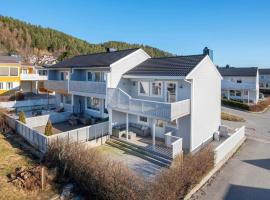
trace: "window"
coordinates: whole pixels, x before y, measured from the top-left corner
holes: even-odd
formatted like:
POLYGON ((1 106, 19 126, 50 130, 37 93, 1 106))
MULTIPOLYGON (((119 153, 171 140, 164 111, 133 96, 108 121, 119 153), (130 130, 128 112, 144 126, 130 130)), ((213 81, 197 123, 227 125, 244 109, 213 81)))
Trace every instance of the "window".
POLYGON ((237 80, 237 83, 242 83, 242 80, 237 80))
POLYGON ((67 80, 69 79, 69 72, 65 71, 61 71, 63 72, 60 72, 60 80, 64 80, 62 81, 67 80))
POLYGON ((66 95, 65 98, 65 104, 71 104, 71 103, 72 99, 71 101, 72 96, 70 95, 66 95))
POLYGON ((248 90, 244 90, 244 95, 247 96, 248 94, 248 90))
POLYGON ((7 84, 6 88, 7 86, 7 90, 8 90, 13 88, 13 82, 8 82, 5 84, 7 84))
POLYGON ((152 86, 151 89, 151 95, 156 96, 161 96, 162 94, 162 82, 152 82, 151 85, 152 86))
POLYGON ((163 128, 164 126, 164 122, 161 120, 157 120, 156 124, 156 128, 157 127, 163 128))
POLYGON ((18 76, 18 68, 16 67, 11 67, 10 70, 10 76, 18 76))
POLYGON ((264 87, 264 83, 260 82, 262 83, 259 83, 259 87, 264 87))
POLYGON ((267 82, 265 87, 268 88, 269 85, 268 84, 267 82))
POLYGON ((39 70, 38 73, 40 76, 47 76, 47 70, 39 70))
POLYGON ((28 74, 28 70, 26 69, 22 69, 22 74, 28 74))
POLYGON ((64 103, 64 95, 60 94, 60 102, 63 103, 64 103))
POLYGON ((235 96, 235 91, 234 90, 230 90, 230 96, 235 96))
POLYGON ((0 89, 4 89, 3 82, 0 82, 0 89))
POLYGON ((148 118, 143 116, 139 116, 138 119, 138 121, 139 123, 148 124, 148 118))
POLYGON ((141 95, 148 96, 149 94, 149 82, 139 82, 139 95, 141 95))
POLYGON ((235 92, 235 96, 240 97, 241 97, 241 91, 236 90, 235 92))
POLYGON ((87 81, 93 81, 100 82, 106 80, 105 75, 104 73, 100 72, 89 72, 91 71, 87 72, 87 81))
POLYGON ((0 76, 9 76, 9 68, 7 67, 0 67, 0 76))
POLYGON ((167 125, 171 127, 177 128, 177 120, 174 120, 170 122, 167 122, 167 125))
POLYGON ((86 97, 86 108, 92 110, 100 111, 100 108, 101 102, 99 98, 91 97, 86 97))

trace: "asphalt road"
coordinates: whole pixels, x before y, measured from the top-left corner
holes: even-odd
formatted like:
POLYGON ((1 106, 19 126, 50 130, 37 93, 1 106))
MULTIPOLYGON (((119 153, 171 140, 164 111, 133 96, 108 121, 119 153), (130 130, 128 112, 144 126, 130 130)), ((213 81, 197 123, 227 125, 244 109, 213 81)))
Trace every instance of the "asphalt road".
POLYGON ((247 139, 246 141, 239 150, 215 176, 200 190, 194 195, 192 199, 207 200, 270 200, 270 109, 266 112, 257 114, 240 111, 227 108, 222 108, 224 111, 235 114, 244 118, 247 122, 233 122, 223 121, 223 123, 232 127, 239 127, 245 124, 247 139))

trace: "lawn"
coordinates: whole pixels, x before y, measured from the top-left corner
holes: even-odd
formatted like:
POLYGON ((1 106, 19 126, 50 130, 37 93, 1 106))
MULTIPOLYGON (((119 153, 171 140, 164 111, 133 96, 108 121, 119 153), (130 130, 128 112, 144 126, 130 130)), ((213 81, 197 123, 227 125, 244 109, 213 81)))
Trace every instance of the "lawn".
POLYGON ((46 189, 44 192, 29 192, 16 188, 13 184, 8 182, 7 174, 13 172, 16 167, 23 167, 21 166, 29 167, 37 165, 37 161, 32 158, 25 152, 21 150, 18 144, 7 141, 5 136, 0 133, 0 199, 17 200, 32 200, 41 199, 39 200, 45 199, 49 199, 56 195, 56 192, 51 188, 46 189))
POLYGON ((229 113, 223 112, 222 111, 221 116, 222 120, 232 121, 237 122, 245 122, 245 118, 244 120, 243 118, 229 113))

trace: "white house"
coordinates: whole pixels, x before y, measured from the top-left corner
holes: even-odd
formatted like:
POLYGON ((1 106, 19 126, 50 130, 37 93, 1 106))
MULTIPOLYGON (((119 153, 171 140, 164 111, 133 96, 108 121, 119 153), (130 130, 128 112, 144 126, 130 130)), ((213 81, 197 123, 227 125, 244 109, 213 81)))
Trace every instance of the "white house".
POLYGON ((52 66, 48 66, 48 80, 45 84, 46 88, 55 91, 58 105, 64 107, 65 110, 70 112, 84 114, 94 117, 105 118, 109 116, 109 130, 110 134, 118 132, 118 136, 122 137, 120 132, 129 133, 122 136, 132 142, 133 139, 137 140, 142 137, 151 138, 151 147, 155 148, 157 143, 165 142, 167 146, 172 146, 183 149, 187 151, 193 151, 197 149, 207 142, 212 140, 214 132, 218 131, 221 122, 220 118, 221 112, 221 76, 209 56, 205 54, 201 55, 182 56, 158 58, 152 58, 145 52, 141 49, 130 49, 119 51, 110 51, 102 53, 90 54, 71 58, 52 66))
POLYGON ((214 132, 218 130, 220 125, 221 105, 221 80, 222 78, 217 69, 208 55, 192 55, 190 56, 182 56, 158 58, 149 58, 145 61, 127 72, 123 75, 118 84, 113 84, 116 86, 108 90, 108 105, 110 116, 111 132, 122 127, 131 134, 137 130, 137 136, 147 135, 152 135, 152 143, 154 147, 157 141, 166 141, 168 134, 173 137, 183 139, 183 149, 186 151, 193 151, 197 149, 207 142, 212 140, 214 132), (139 131, 137 129, 146 130, 150 127, 150 134, 145 131, 139 131))
POLYGON ((264 93, 268 93, 269 95, 270 91, 270 69, 259 69, 259 86, 260 90, 264 93))
POLYGON ((222 83, 222 97, 228 99, 241 101, 245 103, 250 103, 255 104, 258 102, 259 98, 259 72, 257 67, 241 68, 231 67, 227 65, 226 67, 218 68, 219 71, 223 78, 222 83))

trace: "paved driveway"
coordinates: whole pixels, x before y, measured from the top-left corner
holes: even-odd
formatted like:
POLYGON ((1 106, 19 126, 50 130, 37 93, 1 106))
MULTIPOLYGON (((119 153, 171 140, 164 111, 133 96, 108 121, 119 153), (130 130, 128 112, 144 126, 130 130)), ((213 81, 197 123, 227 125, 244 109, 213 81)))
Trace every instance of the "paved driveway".
POLYGON ((215 176, 212 180, 196 193, 192 199, 209 200, 270 200, 270 108, 267 112, 259 114, 249 113, 235 110, 227 108, 223 108, 224 111, 232 113, 242 117, 247 121, 243 123, 223 121, 223 123, 233 127, 239 127, 242 125, 246 125, 246 130, 247 140, 241 148, 215 176))

